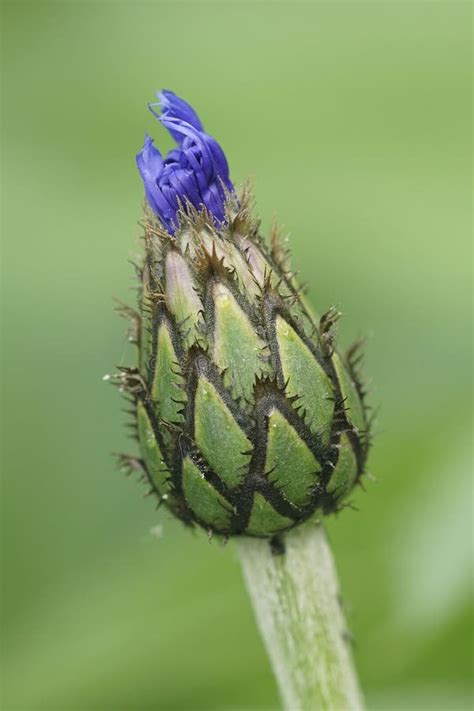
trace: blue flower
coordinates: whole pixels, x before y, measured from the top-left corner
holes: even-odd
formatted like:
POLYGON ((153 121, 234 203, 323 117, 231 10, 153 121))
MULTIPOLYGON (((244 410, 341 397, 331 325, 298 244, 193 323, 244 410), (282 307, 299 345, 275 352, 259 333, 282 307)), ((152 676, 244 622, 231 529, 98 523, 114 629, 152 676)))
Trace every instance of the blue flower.
POLYGON ((188 201, 198 209, 205 205, 218 223, 223 222, 226 191, 233 191, 233 186, 230 180, 227 160, 220 146, 210 135, 206 134, 197 114, 189 104, 170 91, 163 91, 158 94, 158 103, 161 108, 161 115, 156 114, 154 108, 157 104, 150 104, 149 108, 177 143, 177 147, 169 152, 165 159, 155 146, 152 138, 146 134, 144 146, 135 159, 145 187, 146 197, 151 208, 170 232, 174 233, 177 226, 176 216, 180 203, 188 201))

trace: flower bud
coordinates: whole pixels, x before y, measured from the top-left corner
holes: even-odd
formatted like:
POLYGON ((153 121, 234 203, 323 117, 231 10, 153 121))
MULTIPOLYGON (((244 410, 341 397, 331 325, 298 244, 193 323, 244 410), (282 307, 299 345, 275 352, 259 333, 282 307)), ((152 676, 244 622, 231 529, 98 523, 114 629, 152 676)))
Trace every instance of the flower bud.
POLYGON ((121 383, 132 396, 136 414, 142 466, 155 494, 182 520, 222 535, 270 536, 290 528, 318 512, 325 514, 336 510, 363 474, 368 448, 368 423, 361 384, 354 369, 355 351, 345 359, 334 349, 334 327, 339 315, 333 308, 317 321, 306 304, 287 265, 287 256, 274 233, 268 246, 260 235, 259 223, 252 215, 248 189, 238 198, 230 181, 224 154, 215 140, 206 134, 193 109, 170 92, 161 93, 162 121, 179 145, 164 160, 148 137, 137 159, 149 205, 145 220, 145 262, 142 270, 138 342, 140 353, 138 369, 122 369, 121 383))

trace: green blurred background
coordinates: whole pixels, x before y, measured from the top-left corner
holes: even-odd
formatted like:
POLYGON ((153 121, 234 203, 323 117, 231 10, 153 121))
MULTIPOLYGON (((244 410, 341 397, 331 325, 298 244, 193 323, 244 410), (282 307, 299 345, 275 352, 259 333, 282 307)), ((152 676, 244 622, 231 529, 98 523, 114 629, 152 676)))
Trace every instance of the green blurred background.
POLYGON ((378 480, 353 496, 358 511, 348 510, 328 523, 355 645, 355 655, 370 709, 381 711, 456 710, 470 708, 472 609, 470 598, 471 524, 469 255, 470 251, 470 2, 432 2, 44 2, 3 3, 4 385, 3 647, 4 651, 3 710, 8 711, 245 711, 277 709, 277 693, 241 579, 235 549, 187 532, 143 497, 143 487, 117 472, 110 452, 134 450, 124 431, 119 394, 101 379, 114 365, 134 362, 111 297, 134 302, 132 259, 138 254, 143 191, 133 160, 148 129, 166 149, 171 144, 145 107, 157 88, 171 88, 191 102, 225 149, 236 184, 253 174, 258 207, 266 231, 275 215, 290 234, 293 256, 318 310, 336 303, 344 313, 339 340, 346 345, 358 335, 367 335, 365 372, 373 378, 372 403, 380 406, 376 440, 369 467, 378 480))

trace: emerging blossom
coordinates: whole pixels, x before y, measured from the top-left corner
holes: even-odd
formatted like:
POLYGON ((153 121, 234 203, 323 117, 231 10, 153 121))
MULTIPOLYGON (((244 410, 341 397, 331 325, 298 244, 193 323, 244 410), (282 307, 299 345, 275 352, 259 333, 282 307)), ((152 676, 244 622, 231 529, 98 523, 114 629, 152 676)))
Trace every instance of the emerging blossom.
POLYGON ((155 146, 152 138, 146 134, 144 146, 137 155, 136 162, 144 184, 147 199, 151 208, 170 232, 174 233, 177 226, 176 216, 180 205, 188 201, 196 208, 206 207, 218 223, 223 222, 226 191, 233 191, 233 186, 230 180, 227 161, 223 151, 215 139, 206 133, 198 116, 191 106, 172 92, 164 90, 158 94, 161 116, 154 111, 155 103, 148 106, 177 143, 177 147, 170 151, 165 158, 155 146))
POLYGON ((365 390, 357 368, 360 355, 355 344, 344 357, 335 346, 335 325, 340 314, 333 308, 316 321, 301 298, 284 244, 280 244, 275 229, 268 244, 259 230, 259 220, 252 212, 252 195, 247 188, 237 199, 229 179, 227 161, 217 142, 207 134, 193 108, 169 91, 159 94, 161 111, 157 117, 177 144, 164 158, 148 136, 137 160, 149 203, 144 220, 144 257, 140 271, 139 311, 125 310, 132 319, 132 337, 139 347, 136 367, 120 367, 115 381, 133 407, 141 457, 123 455, 119 461, 131 471, 141 471, 155 495, 178 519, 224 537, 245 536, 273 539, 307 520, 339 510, 364 473, 371 437, 370 420, 365 402, 365 390), (161 220, 159 230, 152 212, 161 220))

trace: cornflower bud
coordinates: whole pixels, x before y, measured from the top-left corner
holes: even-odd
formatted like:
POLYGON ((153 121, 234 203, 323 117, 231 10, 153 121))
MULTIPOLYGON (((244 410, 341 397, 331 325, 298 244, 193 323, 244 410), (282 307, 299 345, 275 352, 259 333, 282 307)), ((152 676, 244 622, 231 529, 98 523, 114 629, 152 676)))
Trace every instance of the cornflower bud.
POLYGON ((317 321, 300 292, 275 229, 268 245, 260 234, 259 221, 254 217, 248 187, 238 196, 231 181, 225 155, 216 140, 206 133, 194 109, 170 91, 160 92, 161 115, 155 114, 155 103, 150 108, 178 145, 164 159, 148 135, 137 159, 148 203, 144 220, 145 260, 140 272, 140 312, 136 315, 139 367, 121 369, 120 383, 132 399, 142 459, 129 461, 142 468, 156 496, 181 520, 219 534, 268 537, 292 527, 318 512, 325 514, 336 511, 364 472, 369 444, 369 429, 362 385, 355 369, 359 357, 356 346, 343 358, 334 347, 334 330, 339 313, 332 308, 317 321))

